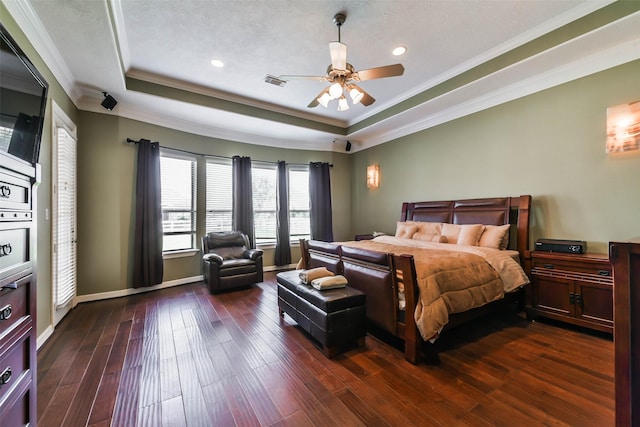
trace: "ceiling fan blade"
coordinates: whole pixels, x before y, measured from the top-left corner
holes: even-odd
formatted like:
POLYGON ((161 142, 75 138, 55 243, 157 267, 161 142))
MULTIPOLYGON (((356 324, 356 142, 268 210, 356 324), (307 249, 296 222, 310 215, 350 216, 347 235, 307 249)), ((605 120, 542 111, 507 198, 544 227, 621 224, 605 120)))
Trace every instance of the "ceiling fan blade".
POLYGON ((346 57, 347 53, 347 45, 340 42, 330 42, 329 44, 332 67, 337 70, 346 70, 347 66, 347 61, 346 57))
POLYGON ((364 95, 360 101, 360 103, 364 106, 368 106, 374 103, 376 99, 371 96, 359 86, 353 84, 354 87, 364 95))
POLYGON ((393 64, 395 65, 384 66, 365 70, 361 70, 353 74, 353 79, 357 81, 362 81, 403 75, 404 71, 404 67, 400 64, 393 64))
POLYGON ((322 95, 326 93, 328 94, 328 88, 326 88, 320 92, 308 105, 307 107, 309 108, 313 108, 321 104, 319 102, 318 100, 322 95))

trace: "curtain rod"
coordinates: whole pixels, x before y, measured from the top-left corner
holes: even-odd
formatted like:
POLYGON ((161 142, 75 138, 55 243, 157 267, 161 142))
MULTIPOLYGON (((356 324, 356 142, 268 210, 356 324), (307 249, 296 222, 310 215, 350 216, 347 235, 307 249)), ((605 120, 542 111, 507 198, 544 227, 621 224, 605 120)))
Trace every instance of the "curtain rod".
MULTIPOLYGON (((232 157, 223 156, 217 155, 209 155, 170 147, 159 146, 162 148, 182 152, 188 154, 199 156, 212 157, 219 158, 228 159, 232 160, 232 157)), ((141 140, 135 140, 127 137, 126 142, 130 144, 138 144, 141 140)), ((298 166, 308 166, 308 164, 292 163, 286 163, 287 165, 298 166)), ((265 161, 259 160, 255 160, 256 162, 273 164, 277 164, 277 162, 265 161)), ((329 164, 329 167, 333 167, 333 164, 329 164)), ((312 163, 319 163, 317 162, 309 162, 312 163)))

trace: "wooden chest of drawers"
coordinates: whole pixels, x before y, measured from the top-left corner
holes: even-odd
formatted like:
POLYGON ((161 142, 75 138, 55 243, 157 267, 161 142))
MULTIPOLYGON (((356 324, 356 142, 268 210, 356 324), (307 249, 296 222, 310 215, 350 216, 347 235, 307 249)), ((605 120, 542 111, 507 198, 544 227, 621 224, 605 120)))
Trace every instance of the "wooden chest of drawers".
POLYGON ((34 218, 35 203, 33 190, 37 181, 38 169, 12 157, 0 152, 0 426, 13 426, 36 425, 36 364, 37 360, 36 347, 36 301, 35 262, 36 230, 34 218))
POLYGON ((606 254, 568 254, 533 251, 532 255, 531 284, 531 297, 527 307, 528 317, 533 318, 540 316, 555 319, 605 332, 613 333, 613 284, 612 267, 606 254))

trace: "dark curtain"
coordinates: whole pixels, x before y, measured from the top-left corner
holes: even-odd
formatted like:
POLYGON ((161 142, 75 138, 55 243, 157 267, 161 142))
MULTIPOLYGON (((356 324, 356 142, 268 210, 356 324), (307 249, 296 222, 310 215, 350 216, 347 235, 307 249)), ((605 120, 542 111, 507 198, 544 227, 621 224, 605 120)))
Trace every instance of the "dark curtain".
POLYGON ((290 265, 291 261, 289 222, 288 191, 288 183, 286 165, 285 161, 279 161, 277 167, 277 196, 276 200, 277 204, 277 229, 275 255, 275 262, 276 266, 290 265))
POLYGON ((137 288, 159 284, 163 282, 163 259, 162 255, 163 239, 161 200, 160 150, 159 143, 152 143, 148 140, 143 139, 138 142, 136 196, 135 194, 136 206, 133 275, 133 287, 137 288))
POLYGON ((251 161, 250 157, 233 156, 232 161, 233 169, 232 176, 233 196, 232 219, 233 230, 241 231, 247 235, 249 239, 251 247, 255 249, 255 239, 253 213, 252 186, 251 161))
POLYGON ((333 241, 332 216, 331 194, 330 173, 330 165, 327 163, 313 162, 309 164, 309 178, 310 212, 311 234, 312 239, 330 242, 333 241))

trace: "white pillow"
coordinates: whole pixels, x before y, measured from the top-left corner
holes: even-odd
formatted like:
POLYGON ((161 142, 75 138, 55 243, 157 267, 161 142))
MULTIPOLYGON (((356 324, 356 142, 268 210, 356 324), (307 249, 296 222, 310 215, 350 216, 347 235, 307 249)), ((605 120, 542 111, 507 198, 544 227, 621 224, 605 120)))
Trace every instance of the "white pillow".
POLYGON ((395 237, 411 239, 418 229, 418 227, 415 223, 411 222, 404 222, 398 221, 396 229, 395 237))
POLYGON ((441 234, 447 238, 448 243, 452 244, 456 244, 461 230, 461 226, 456 224, 442 223, 442 230, 441 234))
POLYGON ((478 246, 479 239, 483 232, 486 226, 479 224, 465 224, 461 226, 460 232, 458 236, 457 243, 458 245, 473 246, 478 246))
POLYGON ((448 243, 448 241, 446 237, 439 234, 423 233, 419 231, 413 235, 412 239, 415 240, 427 241, 439 243, 448 243))
POLYGON ((418 232, 420 233, 436 235, 441 235, 442 223, 436 222, 417 222, 413 222, 418 226, 418 232))
POLYGON ((509 243, 509 237, 510 223, 505 225, 497 226, 487 225, 479 239, 478 246, 486 247, 491 248, 503 250, 507 248, 509 243))

